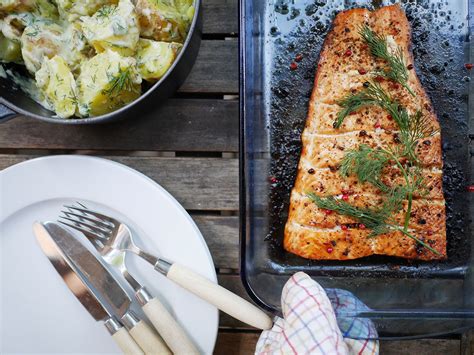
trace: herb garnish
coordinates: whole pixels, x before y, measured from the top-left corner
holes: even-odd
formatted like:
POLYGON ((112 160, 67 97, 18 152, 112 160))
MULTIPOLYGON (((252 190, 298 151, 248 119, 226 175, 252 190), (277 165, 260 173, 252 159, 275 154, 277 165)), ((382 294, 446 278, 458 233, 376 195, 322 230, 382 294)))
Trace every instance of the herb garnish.
POLYGON ((385 36, 378 34, 373 31, 366 25, 360 28, 359 33, 366 42, 373 56, 384 60, 388 63, 388 68, 384 70, 378 70, 375 74, 390 80, 397 82, 406 88, 409 93, 413 96, 415 96, 415 94, 408 85, 408 71, 404 59, 402 50, 399 46, 395 52, 391 54, 388 48, 387 39, 385 36))
POLYGON ((323 198, 318 196, 313 193, 309 193, 308 196, 319 208, 335 211, 339 214, 351 217, 356 219, 372 230, 369 237, 373 237, 385 233, 392 231, 398 231, 410 238, 414 240, 421 245, 436 254, 441 255, 438 251, 400 227, 393 221, 391 216, 394 211, 386 204, 389 202, 385 202, 383 206, 379 208, 361 208, 353 206, 346 202, 333 196, 323 198))
POLYGON ((132 92, 136 91, 134 84, 132 80, 132 74, 129 68, 122 70, 120 68, 118 74, 110 76, 109 88, 103 90, 103 94, 107 95, 111 97, 115 97, 125 90, 132 92))
POLYGON ((110 5, 106 5, 102 7, 96 12, 95 16, 99 18, 105 18, 110 16, 114 14, 117 10, 117 6, 110 5))
POLYGON ((366 106, 378 106, 387 111, 400 128, 399 137, 403 150, 398 155, 406 157, 410 162, 415 163, 418 161, 415 150, 419 139, 428 138, 436 134, 438 130, 433 128, 429 119, 419 111, 412 115, 397 101, 391 98, 384 90, 379 83, 370 82, 368 86, 361 91, 353 94, 349 94, 337 103, 343 108, 337 115, 336 120, 333 125, 336 129, 340 127, 346 116, 366 106))

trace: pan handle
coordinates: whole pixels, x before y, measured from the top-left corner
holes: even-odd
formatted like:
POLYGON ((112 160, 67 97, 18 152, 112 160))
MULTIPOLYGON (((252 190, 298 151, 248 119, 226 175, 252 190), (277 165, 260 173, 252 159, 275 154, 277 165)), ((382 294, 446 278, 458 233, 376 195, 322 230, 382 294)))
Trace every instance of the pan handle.
POLYGON ((18 113, 17 113, 6 106, 0 103, 0 124, 5 122, 18 116, 18 113))

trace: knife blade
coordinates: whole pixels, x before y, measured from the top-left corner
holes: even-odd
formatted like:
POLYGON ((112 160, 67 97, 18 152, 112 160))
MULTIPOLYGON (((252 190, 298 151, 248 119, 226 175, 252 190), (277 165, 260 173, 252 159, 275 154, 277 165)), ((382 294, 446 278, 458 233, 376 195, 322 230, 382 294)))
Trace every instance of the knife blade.
POLYGON ((127 331, 110 311, 109 307, 123 313, 115 313, 121 316, 126 313, 131 301, 126 293, 94 256, 65 229, 53 222, 40 223, 36 221, 33 226, 33 231, 42 250, 71 291, 96 321, 103 321, 110 334, 120 348, 127 354, 144 354, 140 348, 127 331), (109 293, 107 297, 104 297, 106 301, 113 300, 114 305, 108 304, 98 297, 96 291, 88 282, 87 275, 91 277, 97 276, 100 285, 110 287, 111 292, 118 292, 114 295, 109 293), (94 271, 88 267, 83 269, 89 274, 80 271, 75 261, 90 263, 98 269, 94 271))

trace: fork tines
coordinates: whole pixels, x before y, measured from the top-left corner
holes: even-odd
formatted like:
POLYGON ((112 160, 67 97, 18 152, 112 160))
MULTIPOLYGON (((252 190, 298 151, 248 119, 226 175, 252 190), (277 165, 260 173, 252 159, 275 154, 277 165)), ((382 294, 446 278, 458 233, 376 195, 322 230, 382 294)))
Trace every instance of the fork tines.
POLYGON ((62 210, 58 222, 83 233, 87 237, 92 240, 99 239, 105 241, 108 239, 116 225, 114 220, 109 217, 97 212, 89 210, 81 203, 77 202, 81 207, 66 205, 62 206, 68 210, 62 210))

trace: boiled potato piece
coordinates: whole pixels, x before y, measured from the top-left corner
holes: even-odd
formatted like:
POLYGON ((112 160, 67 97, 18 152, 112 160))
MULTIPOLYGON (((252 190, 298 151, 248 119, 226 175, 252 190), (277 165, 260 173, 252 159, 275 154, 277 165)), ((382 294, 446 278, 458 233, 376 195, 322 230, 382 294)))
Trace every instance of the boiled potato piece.
POLYGON ((0 33, 0 61, 3 62, 10 63, 8 62, 22 63, 21 48, 20 42, 6 38, 3 34, 0 33))
POLYGON ((76 85, 74 77, 69 68, 65 60, 61 57, 56 55, 50 59, 46 59, 43 63, 40 70, 37 71, 35 75, 37 86, 44 96, 49 106, 53 108, 57 115, 62 118, 67 118, 74 115, 77 107, 76 104, 76 85))
POLYGON ((78 24, 69 24, 66 28, 62 27, 55 23, 46 21, 34 21, 32 25, 26 27, 21 37, 22 51, 23 58, 26 66, 30 72, 34 73, 41 67, 42 63, 45 58, 51 58, 55 55, 60 55, 67 63, 73 72, 78 72, 81 62, 87 59, 90 49, 84 36, 78 24))
POLYGON ((137 61, 138 70, 142 78, 149 81, 155 81, 161 78, 167 71, 174 61, 178 52, 181 48, 183 44, 176 43, 160 42, 144 39, 140 39, 139 42, 138 49, 136 57, 137 61))
POLYGON ((33 13, 38 16, 42 18, 50 19, 55 21, 59 19, 59 15, 58 10, 56 6, 52 1, 48 0, 38 0, 34 1, 34 9, 33 13))
POLYGON ((62 38, 63 45, 61 48, 60 54, 67 62, 69 66, 73 72, 79 74, 81 63, 91 57, 95 54, 94 49, 88 44, 87 40, 82 31, 80 23, 75 22, 73 23, 69 23, 64 31, 62 38))
POLYGON ((22 12, 29 11, 40 17, 45 18, 56 20, 58 19, 58 11, 56 7, 52 1, 48 0, 0 0, 0 13, 10 14, 14 12, 22 12))
POLYGON ((173 0, 136 0, 136 9, 139 20, 141 35, 143 37, 153 39, 157 41, 176 42, 184 42, 188 30, 194 13, 194 8, 191 6, 185 6, 185 1, 181 2, 177 5, 173 0))
POLYGON ((62 27, 54 23, 46 21, 35 21, 33 24, 25 28, 21 37, 22 53, 25 64, 28 70, 32 73, 36 73, 40 68, 45 57, 48 58, 52 58, 61 51, 62 44, 62 35, 63 31, 62 27))
POLYGON ((131 57, 123 57, 111 50, 108 50, 95 56, 82 64, 80 74, 77 81, 78 87, 79 113, 84 117, 101 115, 115 110, 123 106, 139 97, 141 93, 141 85, 142 80, 136 67, 136 60, 131 57))
POLYGON ((0 12, 9 13, 10 13, 14 11, 26 11, 31 10, 34 8, 35 0, 0 0, 0 12))
POLYGON ((120 0, 118 6, 114 5, 104 6, 91 17, 81 17, 82 28, 86 38, 99 53, 107 49, 113 50, 124 56, 131 56, 135 54, 136 49, 139 38, 138 18, 134 6, 130 0, 120 0))
POLYGON ((102 7, 106 5, 117 4, 118 0, 56 0, 60 12, 62 17, 66 18, 70 21, 76 20, 82 16, 91 16, 102 7))
POLYGON ((30 13, 21 13, 19 14, 15 14, 9 15, 4 18, 0 20, 0 31, 6 38, 20 42, 21 40, 21 36, 23 32, 26 27, 34 22, 34 16, 30 13))

